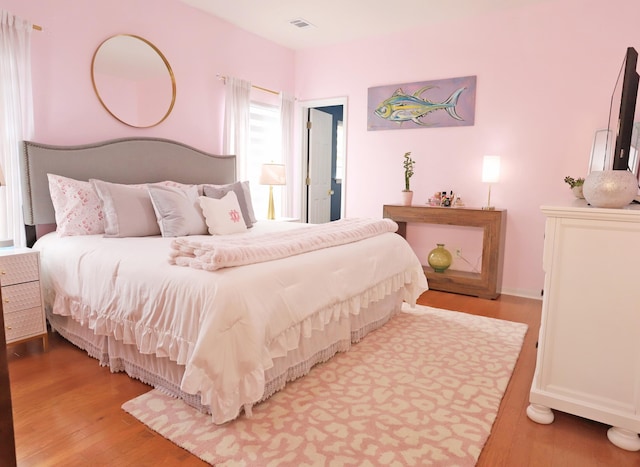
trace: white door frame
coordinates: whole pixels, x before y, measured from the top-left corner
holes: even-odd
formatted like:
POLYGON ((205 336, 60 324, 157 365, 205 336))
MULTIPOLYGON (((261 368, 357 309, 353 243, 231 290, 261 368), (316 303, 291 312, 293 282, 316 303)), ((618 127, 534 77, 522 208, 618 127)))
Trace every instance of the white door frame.
POLYGON ((300 179, 302 183, 300 208, 302 221, 307 223, 307 190, 306 179, 308 167, 307 161, 308 147, 308 132, 306 127, 306 123, 308 116, 308 109, 312 108, 341 105, 343 108, 343 128, 344 136, 345 172, 342 182, 341 207, 341 218, 346 217, 346 182, 348 169, 347 142, 348 129, 347 125, 348 105, 348 101, 347 97, 338 97, 334 98, 299 101, 301 123, 300 127, 302 132, 300 157, 302 158, 300 166, 301 168, 300 179))

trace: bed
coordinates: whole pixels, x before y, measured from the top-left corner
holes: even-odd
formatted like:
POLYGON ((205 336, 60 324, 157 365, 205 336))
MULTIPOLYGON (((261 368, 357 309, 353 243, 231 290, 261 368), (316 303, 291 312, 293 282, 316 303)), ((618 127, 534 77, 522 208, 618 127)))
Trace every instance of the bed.
MULTIPOLYGON (((211 415, 213 423, 224 423, 244 413, 250 417, 252 407, 284 387, 287 382, 306 375, 313 366, 345 350, 385 323, 400 309, 403 301, 413 303, 428 286, 419 261, 404 239, 389 229, 356 239, 259 260, 209 268, 193 264, 193 250, 211 256, 207 242, 216 242, 212 252, 236 242, 261 253, 272 241, 284 246, 303 243, 294 239, 334 225, 314 226, 290 222, 256 221, 250 208, 250 186, 236 180, 234 157, 208 154, 175 141, 153 138, 126 138, 79 146, 66 147, 27 142, 23 144, 22 172, 24 215, 28 240, 40 254, 43 291, 48 320, 52 329, 115 372, 120 371, 162 390, 211 415), (233 204, 250 227, 237 232, 184 234, 184 219, 174 228, 158 209, 156 193, 199 191, 201 197, 204 188, 223 191, 215 200, 215 209, 246 196, 245 204, 233 204), (77 185, 96 179, 91 185, 99 194, 106 185, 114 197, 100 198, 105 231, 96 232, 85 218, 79 223, 76 210, 66 213, 87 231, 68 233, 65 229, 67 217, 59 217, 59 201, 77 185), (119 230, 109 231, 110 212, 121 196, 133 212, 139 196, 152 199, 158 233, 132 233, 123 226, 125 217, 121 209, 119 230), (75 181, 61 190, 51 180, 75 181), (188 251, 186 262, 180 263, 182 251, 188 251)), ((199 198, 209 232, 213 226, 208 195, 199 198)), ((142 214, 128 213, 138 224, 142 214)))

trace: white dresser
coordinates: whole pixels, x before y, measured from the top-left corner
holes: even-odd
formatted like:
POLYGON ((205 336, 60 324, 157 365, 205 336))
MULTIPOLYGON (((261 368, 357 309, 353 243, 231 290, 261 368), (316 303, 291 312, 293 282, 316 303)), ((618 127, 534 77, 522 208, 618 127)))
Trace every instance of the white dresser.
POLYGON ((0 282, 3 305, 5 332, 7 345, 37 338, 42 338, 44 350, 48 348, 48 339, 40 281, 40 275, 39 252, 26 248, 0 249, 0 282))
POLYGON ((545 278, 542 314, 536 368, 530 394, 529 418, 539 423, 552 423, 554 409, 611 425, 608 434, 610 441, 621 448, 635 451, 640 450, 640 318, 640 206, 634 205, 624 209, 609 209, 591 208, 581 199, 565 206, 542 206, 546 219, 543 262, 545 278))

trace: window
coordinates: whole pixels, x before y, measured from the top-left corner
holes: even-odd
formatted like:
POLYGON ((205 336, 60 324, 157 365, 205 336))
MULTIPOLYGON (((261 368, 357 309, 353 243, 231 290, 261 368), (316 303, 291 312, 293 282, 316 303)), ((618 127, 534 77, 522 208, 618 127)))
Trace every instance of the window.
MULTIPOLYGON (((247 157, 246 175, 251 187, 252 200, 255 213, 258 219, 265 219, 267 215, 269 187, 259 184, 261 169, 262 164, 271 162, 282 163, 281 146, 280 112, 277 106, 260 103, 252 101, 250 105, 250 126, 249 145, 247 157)), ((273 187, 276 216, 282 216, 282 203, 284 187, 273 187)))

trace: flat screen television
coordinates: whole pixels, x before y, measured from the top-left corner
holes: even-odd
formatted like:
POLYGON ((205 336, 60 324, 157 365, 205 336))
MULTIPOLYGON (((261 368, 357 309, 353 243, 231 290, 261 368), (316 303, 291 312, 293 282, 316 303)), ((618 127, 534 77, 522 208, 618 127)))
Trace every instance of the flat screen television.
POLYGON ((634 47, 628 47, 612 96, 609 119, 608 136, 612 140, 608 143, 613 149, 611 156, 613 170, 629 170, 637 174, 638 157, 630 157, 631 143, 634 126, 638 86, 640 78, 636 70, 638 54, 634 47))

